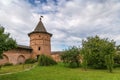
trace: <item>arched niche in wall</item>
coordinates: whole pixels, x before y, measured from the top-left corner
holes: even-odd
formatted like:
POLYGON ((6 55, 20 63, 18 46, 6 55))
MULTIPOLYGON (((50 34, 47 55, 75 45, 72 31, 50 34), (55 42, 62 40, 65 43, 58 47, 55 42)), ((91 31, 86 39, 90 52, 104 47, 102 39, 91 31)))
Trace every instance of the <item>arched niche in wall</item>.
POLYGON ((22 55, 20 55, 21 56, 18 56, 17 60, 19 65, 20 64, 21 64, 25 62, 25 57, 22 55))
POLYGON ((7 55, 3 54, 3 59, 6 63, 9 62, 9 59, 7 55))

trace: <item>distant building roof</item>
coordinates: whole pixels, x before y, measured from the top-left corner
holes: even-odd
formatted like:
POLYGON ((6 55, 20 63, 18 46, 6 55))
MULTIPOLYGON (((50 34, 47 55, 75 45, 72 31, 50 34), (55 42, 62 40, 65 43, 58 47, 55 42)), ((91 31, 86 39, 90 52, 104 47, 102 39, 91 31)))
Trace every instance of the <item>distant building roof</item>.
POLYGON ((28 50, 32 50, 33 49, 29 46, 21 45, 17 45, 17 48, 28 49, 28 50))
POLYGON ((60 54, 64 53, 62 52, 64 51, 52 51, 51 55, 60 54))

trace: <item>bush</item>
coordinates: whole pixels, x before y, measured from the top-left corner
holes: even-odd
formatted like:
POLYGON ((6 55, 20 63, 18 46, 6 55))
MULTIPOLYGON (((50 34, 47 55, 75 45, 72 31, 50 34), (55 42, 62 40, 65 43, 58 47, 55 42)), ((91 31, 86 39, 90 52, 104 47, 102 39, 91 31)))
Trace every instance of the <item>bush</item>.
POLYGON ((117 51, 114 57, 114 63, 120 65, 120 51, 117 51))
POLYGON ((115 63, 113 67, 115 68, 120 67, 120 64, 115 63))
POLYGON ((29 58, 31 59, 26 59, 25 64, 35 63, 37 61, 35 59, 29 58))
POLYGON ((80 66, 80 63, 79 66, 78 65, 76 62, 71 62, 69 65, 70 68, 75 68, 79 67, 80 66))
POLYGON ((13 66, 13 64, 11 63, 6 63, 2 66, 13 66))
POLYGON ((38 65, 41 66, 48 66, 57 64, 57 62, 55 61, 50 57, 43 54, 41 54, 38 59, 38 65))
POLYGON ((67 50, 64 51, 61 55, 61 59, 63 62, 63 63, 68 65, 68 67, 75 68, 80 66, 80 53, 78 48, 74 46, 72 47, 71 47, 67 50))

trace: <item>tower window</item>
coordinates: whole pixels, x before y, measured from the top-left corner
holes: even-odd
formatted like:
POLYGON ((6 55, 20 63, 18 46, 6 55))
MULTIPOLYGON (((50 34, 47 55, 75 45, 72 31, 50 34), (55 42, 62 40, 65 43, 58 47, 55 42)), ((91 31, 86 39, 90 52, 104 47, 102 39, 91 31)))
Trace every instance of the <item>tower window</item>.
POLYGON ((39 46, 38 48, 39 52, 41 48, 39 46))

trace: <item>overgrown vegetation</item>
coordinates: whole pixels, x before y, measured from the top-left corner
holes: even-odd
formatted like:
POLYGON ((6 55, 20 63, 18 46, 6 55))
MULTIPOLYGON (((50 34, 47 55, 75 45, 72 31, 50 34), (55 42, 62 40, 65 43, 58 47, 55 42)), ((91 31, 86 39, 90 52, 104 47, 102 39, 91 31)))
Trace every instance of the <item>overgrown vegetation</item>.
POLYGON ((38 65, 41 66, 48 66, 57 64, 57 62, 53 60, 50 56, 47 56, 43 54, 42 53, 39 57, 38 61, 38 65))
POLYGON ((6 63, 2 66, 13 66, 13 64, 8 62, 9 63, 6 63))
POLYGON ((80 52, 78 48, 74 46, 72 48, 71 46, 68 50, 67 48, 63 53, 62 52, 61 59, 65 65, 67 65, 72 68, 79 67, 80 65, 80 52))
POLYGON ((0 58, 2 58, 2 56, 3 52, 11 49, 16 48, 16 41, 11 38, 9 33, 5 33, 5 29, 1 26, 0 27, 0 58))
POLYGON ((120 51, 116 51, 115 55, 114 56, 114 63, 115 63, 114 67, 120 67, 120 51))
MULTIPOLYGON (((85 66, 86 65, 87 65, 93 68, 98 69, 102 69, 107 67, 105 63, 105 57, 106 55, 110 55, 113 56, 113 55, 115 52, 115 47, 114 49, 115 45, 115 43, 112 39, 111 41, 105 38, 103 39, 99 38, 101 37, 96 36, 94 37, 88 37, 87 40, 83 40, 82 43, 82 47, 81 51, 83 56, 83 59, 86 59, 82 61, 84 62, 82 63, 84 63, 85 60, 85 66)), ((114 58, 110 58, 112 59, 114 58)))
POLYGON ((114 62, 119 63, 119 59, 120 59, 118 55, 114 58, 115 50, 115 42, 112 40, 110 40, 106 38, 101 39, 99 36, 94 36, 96 37, 89 37, 85 40, 82 41, 82 48, 80 49, 74 46, 69 48, 70 49, 66 49, 61 56, 61 61, 62 59, 63 63, 68 65, 68 66, 73 68, 74 67, 79 67, 80 64, 81 64, 84 69, 87 70, 88 67, 96 69, 104 69, 106 68, 110 71, 108 72, 112 72, 113 71, 114 61, 115 59, 116 61, 114 62), (81 59, 82 61, 82 63, 80 63, 80 61, 81 59))
POLYGON ((30 58, 31 59, 26 59, 25 64, 29 64, 37 62, 37 60, 30 58))

